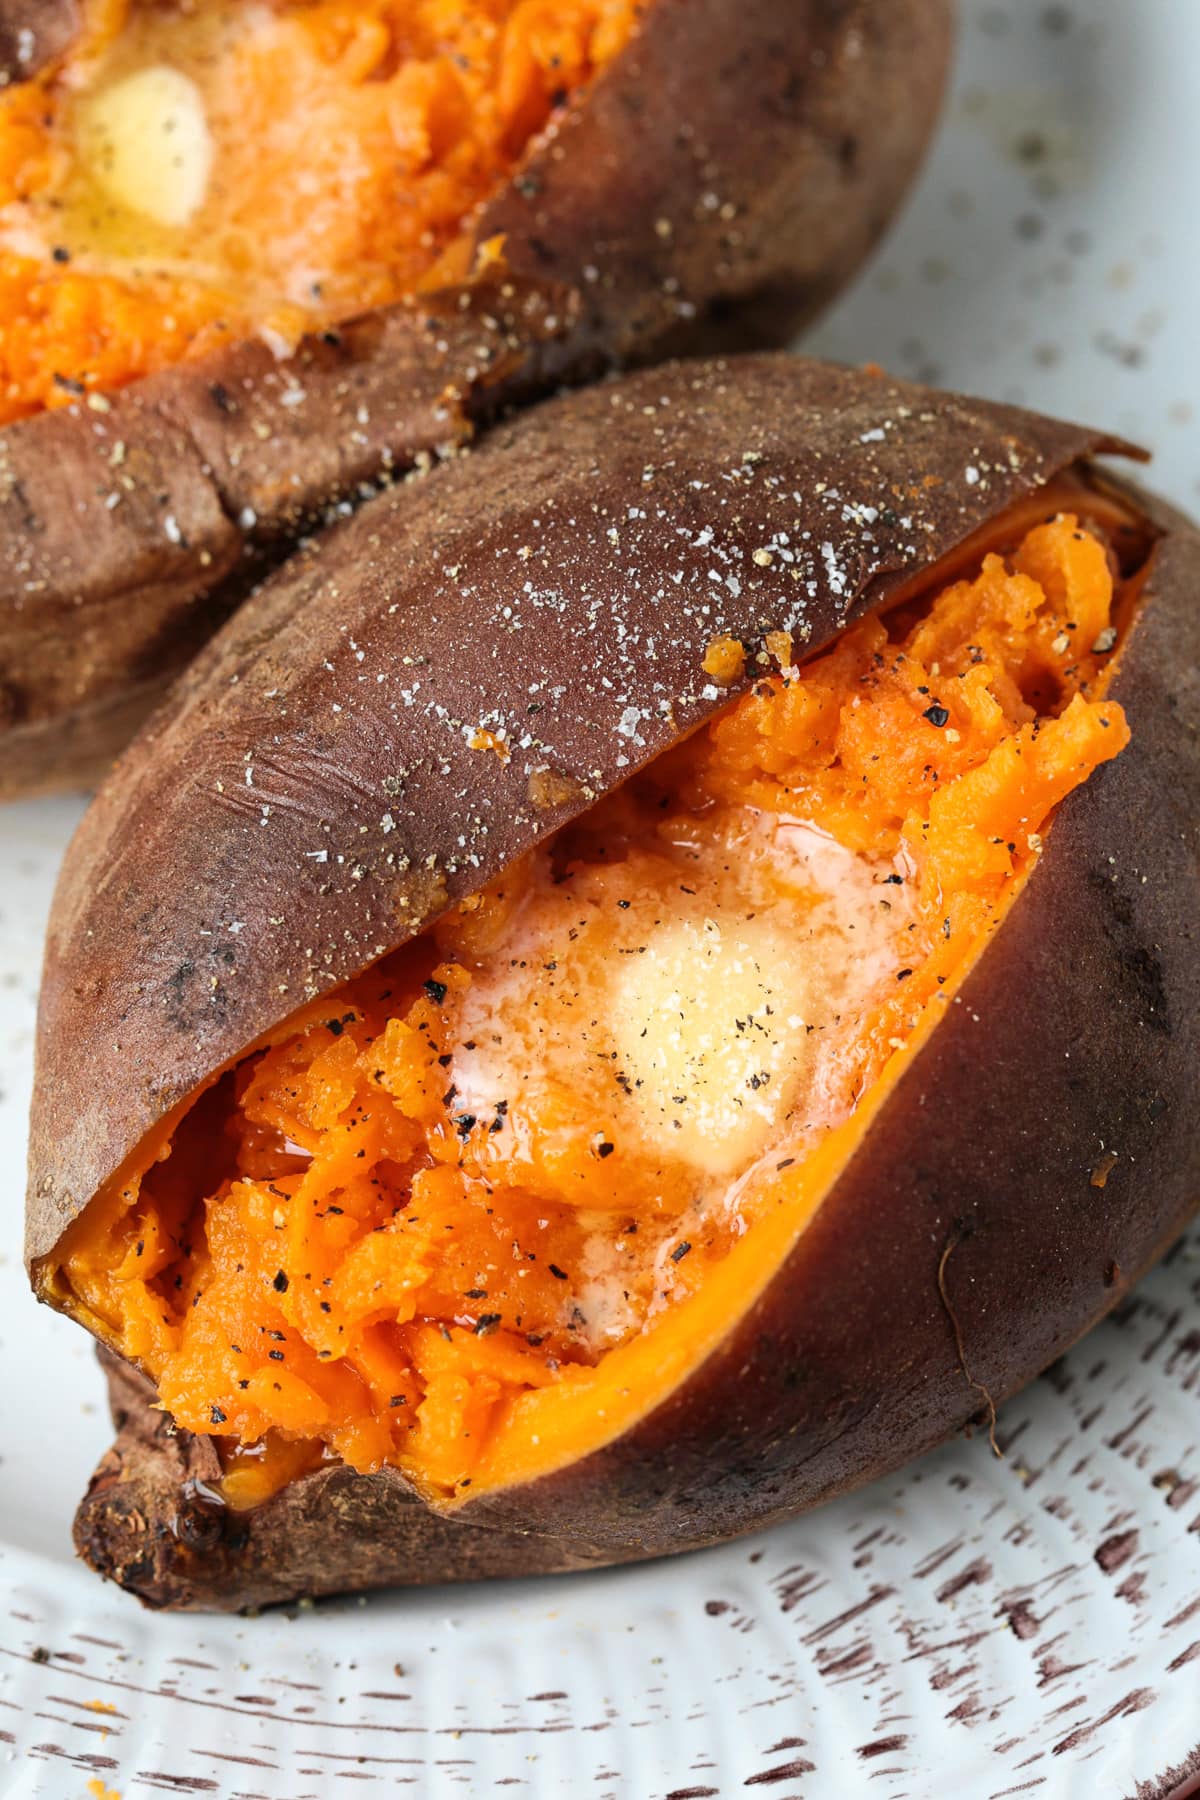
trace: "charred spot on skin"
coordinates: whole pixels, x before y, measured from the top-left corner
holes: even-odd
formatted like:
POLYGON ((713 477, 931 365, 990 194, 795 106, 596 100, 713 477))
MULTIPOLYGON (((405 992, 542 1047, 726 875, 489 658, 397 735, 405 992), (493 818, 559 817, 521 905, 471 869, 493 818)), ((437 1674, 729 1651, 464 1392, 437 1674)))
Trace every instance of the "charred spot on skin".
POLYGON ((224 1533, 225 1509, 219 1497, 204 1485, 197 1482, 190 1482, 184 1488, 184 1504, 170 1517, 169 1528, 173 1537, 188 1550, 204 1553, 214 1550, 224 1533))
POLYGON ((1164 1037, 1172 1036, 1174 1026, 1166 972, 1159 946, 1147 939, 1130 899, 1116 884, 1111 874, 1097 870, 1088 872, 1089 885, 1100 896, 1112 936, 1119 953, 1121 971, 1144 1027, 1164 1037))
POLYGON ((27 697, 16 685, 9 681, 0 680, 0 729, 9 728, 21 722, 29 710, 27 697))
POLYGON ((173 1014, 178 1021, 182 1021, 184 998, 196 974, 194 963, 190 959, 180 963, 168 980, 168 991, 171 997, 173 1014))

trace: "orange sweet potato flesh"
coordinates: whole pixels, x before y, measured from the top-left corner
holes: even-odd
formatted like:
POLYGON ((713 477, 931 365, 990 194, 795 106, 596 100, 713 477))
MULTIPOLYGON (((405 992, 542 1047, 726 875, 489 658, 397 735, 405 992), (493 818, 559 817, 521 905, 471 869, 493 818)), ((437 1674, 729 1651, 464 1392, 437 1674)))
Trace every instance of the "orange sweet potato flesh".
MULTIPOLYGON (((523 1481, 606 1442, 644 1405, 658 1370, 698 1360, 712 1331, 713 1289, 728 1294, 731 1262, 747 1285, 814 1208, 876 1094, 955 1001, 958 985, 1029 876, 1058 804, 1130 741, 1122 708, 1103 698, 1129 599, 1103 527, 1061 510, 939 592, 854 625, 818 659, 767 677, 717 718, 411 943, 301 1015, 223 1077, 80 1216, 55 1254, 70 1309, 152 1379, 177 1424, 223 1443, 226 1501, 244 1509, 331 1457, 364 1474, 396 1466, 437 1505, 523 1481), (612 1018, 668 963, 667 989, 687 978, 661 946, 683 922, 685 963, 711 958, 709 985, 740 984, 745 958, 756 972, 742 1017, 717 1019, 746 1050, 714 1041, 665 1077, 612 1018)), ((707 1005, 702 982, 673 1002, 683 1022, 707 1005)))
POLYGON ((0 96, 0 425, 262 335, 283 354, 307 333, 468 273, 463 223, 509 176, 526 147, 569 95, 577 94, 623 49, 636 25, 637 0, 317 0, 317 5, 285 0, 251 20, 237 0, 204 0, 197 8, 151 7, 134 0, 91 0, 81 37, 61 60, 0 96), (165 68, 188 84, 205 118, 211 169, 200 193, 154 189, 143 210, 131 200, 107 99, 129 82, 165 68))

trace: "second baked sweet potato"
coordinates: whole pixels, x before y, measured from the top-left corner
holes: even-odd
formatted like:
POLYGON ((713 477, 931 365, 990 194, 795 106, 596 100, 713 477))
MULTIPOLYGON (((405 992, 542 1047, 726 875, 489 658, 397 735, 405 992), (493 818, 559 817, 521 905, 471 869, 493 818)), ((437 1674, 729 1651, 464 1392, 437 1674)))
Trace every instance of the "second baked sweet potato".
MULTIPOLYGON (((199 645, 304 531, 408 470, 455 451, 506 407, 614 363, 655 359, 677 344, 750 333, 782 339, 847 281, 894 211, 912 176, 935 117, 950 46, 950 0, 602 0, 432 6, 429 0, 329 0, 248 10, 221 0, 150 7, 137 1, 56 11, 80 35, 0 99, 0 416, 19 420, 0 432, 0 795, 81 780, 104 764, 199 645)), ((0 28, 23 29, 24 8, 0 9, 0 28)))

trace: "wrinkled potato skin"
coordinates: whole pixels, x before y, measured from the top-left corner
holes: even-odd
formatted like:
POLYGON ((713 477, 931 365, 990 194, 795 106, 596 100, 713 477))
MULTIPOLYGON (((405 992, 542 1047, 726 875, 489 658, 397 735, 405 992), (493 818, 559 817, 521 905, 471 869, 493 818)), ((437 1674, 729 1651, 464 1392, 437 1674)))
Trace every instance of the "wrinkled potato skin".
MULTIPOLYGON (((650 0, 639 34, 574 107, 528 153, 517 176, 472 224, 476 245, 503 235, 510 279, 493 275, 362 318, 279 363, 258 343, 133 384, 99 413, 86 403, 0 430, 0 797, 87 781, 104 768, 176 674, 294 539, 335 504, 467 442, 503 409, 609 367, 717 342, 783 341, 845 284, 896 209, 917 167, 936 117, 950 54, 953 0, 650 0)), ((75 9, 63 5, 39 29, 38 45, 60 48, 75 9)), ((0 4, 0 52, 28 8, 0 4)))
MULTIPOLYGON (((361 968, 385 929, 396 943, 726 702, 690 680, 711 636, 728 632, 751 646, 784 621, 791 591, 773 573, 713 596, 689 547, 699 524, 719 525, 704 562, 768 540, 783 514, 830 546, 829 576, 806 601, 796 648, 812 650, 962 544, 1008 505, 1107 444, 1094 434, 1022 413, 789 359, 753 358, 736 365, 687 365, 553 402, 500 429, 473 459, 367 507, 306 570, 286 569, 204 655, 174 709, 132 748, 80 830, 55 904, 44 993, 31 1167, 29 1251, 45 1297, 58 1298, 37 1261, 158 1116, 280 1018, 279 985, 295 1003, 361 968), (482 694, 515 706, 536 670, 565 685, 553 719, 558 770, 579 784, 576 798, 542 816, 526 802, 524 766, 456 747, 426 711, 353 704, 364 669, 335 637, 364 648, 368 682, 394 657, 419 656, 430 696, 470 720, 482 694), (515 588, 504 552, 525 545, 535 586, 563 580, 552 615, 518 609, 516 631, 461 636, 467 613, 485 626, 515 588), (398 765, 407 771, 396 834, 413 867, 396 870, 356 824, 398 765), (304 873, 303 853, 323 819, 341 815, 360 843, 362 876, 304 873), (854 522, 854 511, 900 486, 912 495, 912 527, 891 540, 854 522), (268 824, 213 785, 250 762, 273 810, 268 824), (630 759, 621 709, 668 695, 630 759), (690 485, 741 468, 744 485, 723 513, 690 485), (234 895, 243 927, 232 964, 217 933, 222 895, 234 895), (621 654, 619 643, 654 623, 662 635, 656 655, 621 654), (665 631, 655 592, 682 567, 665 631), (818 495, 832 485, 852 517, 836 525, 818 495), (136 970, 125 966, 131 935, 155 948, 136 970), (608 418, 601 476, 594 473, 600 420, 608 418), (464 823, 477 865, 455 857, 464 823), (616 533, 635 505, 648 519, 616 533), (346 702, 331 728, 329 696, 346 702)), ((592 1566, 695 1548, 783 1518, 887 1471, 962 1427, 1037 1373, 1114 1303, 1179 1230, 1200 1198, 1196 1087, 1200 994, 1192 905, 1200 863, 1199 534, 1180 516, 1127 490, 1161 536, 1111 692, 1131 717, 1133 743, 1064 804, 1036 870, 938 1028, 896 1083, 855 1156, 763 1293, 674 1394, 613 1443, 537 1482, 471 1499, 450 1518, 419 1514, 401 1477, 320 1470, 241 1520, 212 1510, 183 1527, 182 1473, 214 1453, 185 1433, 169 1439, 128 1373, 117 1373, 120 1435, 80 1509, 76 1537, 83 1556, 154 1605, 233 1608, 381 1583, 592 1566), (1091 1177, 1108 1150, 1120 1158, 1101 1187, 1091 1177)))
POLYGON ((213 1442, 174 1429, 166 1415, 154 1409, 152 1387, 127 1366, 101 1352, 118 1439, 97 1468, 76 1516, 74 1535, 79 1556, 153 1606, 182 1610, 243 1610, 292 1599, 299 1593, 358 1591, 391 1584, 400 1565, 410 1585, 429 1586, 468 1580, 510 1578, 576 1571, 615 1560, 572 1545, 551 1546, 523 1529, 468 1531, 433 1516, 421 1501, 386 1478, 359 1477, 343 1466, 330 1466, 293 1490, 283 1520, 275 1504, 238 1518, 213 1501, 221 1470, 213 1442), (324 1591, 317 1572, 328 1560, 332 1532, 337 1534, 336 1579, 324 1591), (282 1528, 285 1534, 283 1555, 271 1533, 282 1528), (296 1586, 297 1566, 310 1571, 296 1586))

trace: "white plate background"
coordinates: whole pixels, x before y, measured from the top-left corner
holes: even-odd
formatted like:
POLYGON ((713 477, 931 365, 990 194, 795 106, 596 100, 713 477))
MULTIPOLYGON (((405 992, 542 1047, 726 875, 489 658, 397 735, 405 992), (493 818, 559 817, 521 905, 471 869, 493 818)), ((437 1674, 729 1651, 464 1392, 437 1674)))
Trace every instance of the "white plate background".
MULTIPOLYGON (((108 1436, 98 1375, 83 1335, 31 1303, 19 1265, 20 1209, 39 941, 55 869, 80 804, 58 800, 0 812, 0 1796, 5 1800, 100 1800, 162 1792, 241 1800, 487 1794, 637 1800, 763 1793, 773 1800, 982 1800, 1027 1793, 1067 1800, 1157 1800, 1200 1765, 1200 1238, 1184 1245, 1109 1322, 1001 1416, 1002 1463, 981 1438, 954 1444, 900 1478, 759 1539, 671 1564, 555 1582, 401 1595, 250 1621, 155 1617, 73 1565, 68 1534, 72 1508, 108 1436)), ((917 196, 876 263, 808 344, 821 353, 1090 419, 1152 446, 1158 487, 1185 506, 1199 507, 1200 321, 1200 0, 965 0, 962 52, 950 118, 917 196)))

